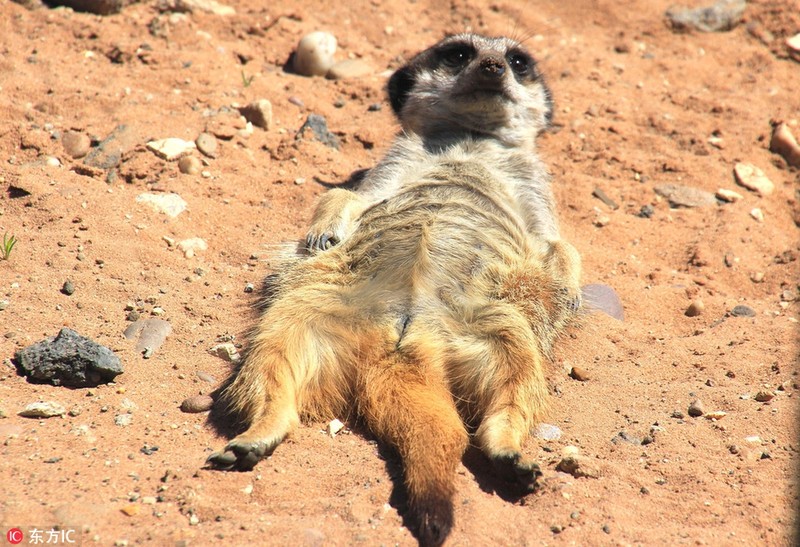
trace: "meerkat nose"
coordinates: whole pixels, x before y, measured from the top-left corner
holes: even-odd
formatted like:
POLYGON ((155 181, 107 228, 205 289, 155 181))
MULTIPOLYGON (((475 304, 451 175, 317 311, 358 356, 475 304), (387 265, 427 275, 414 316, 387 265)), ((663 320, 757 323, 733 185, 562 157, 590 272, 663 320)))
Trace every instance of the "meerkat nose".
POLYGON ((506 68, 504 61, 498 57, 490 56, 481 60, 479 66, 481 76, 488 80, 494 80, 502 78, 505 72, 506 68))

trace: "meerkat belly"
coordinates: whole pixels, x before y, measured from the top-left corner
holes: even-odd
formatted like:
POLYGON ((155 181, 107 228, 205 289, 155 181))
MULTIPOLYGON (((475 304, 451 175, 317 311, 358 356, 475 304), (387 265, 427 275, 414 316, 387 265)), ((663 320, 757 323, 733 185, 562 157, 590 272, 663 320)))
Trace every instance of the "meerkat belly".
POLYGON ((345 245, 351 271, 361 280, 354 289, 371 302, 381 301, 397 313, 412 316, 426 308, 442 306, 451 307, 467 301, 485 298, 487 291, 487 272, 498 264, 507 264, 524 255, 529 244, 523 223, 517 214, 505 205, 501 196, 488 190, 484 180, 451 182, 444 176, 429 177, 365 211, 360 220, 359 227, 345 245))

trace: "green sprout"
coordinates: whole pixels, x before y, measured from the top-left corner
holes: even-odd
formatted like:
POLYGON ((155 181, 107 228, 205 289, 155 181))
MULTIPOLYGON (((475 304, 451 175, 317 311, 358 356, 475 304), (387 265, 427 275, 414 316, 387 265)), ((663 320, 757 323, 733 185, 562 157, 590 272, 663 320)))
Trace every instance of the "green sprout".
POLYGON ((12 250, 17 242, 17 239, 12 235, 9 237, 7 233, 3 237, 2 247, 0 247, 0 257, 4 260, 8 260, 10 256, 12 250))
POLYGON ((246 88, 250 86, 253 80, 255 75, 247 76, 244 70, 243 71, 242 69, 241 74, 243 85, 246 88))

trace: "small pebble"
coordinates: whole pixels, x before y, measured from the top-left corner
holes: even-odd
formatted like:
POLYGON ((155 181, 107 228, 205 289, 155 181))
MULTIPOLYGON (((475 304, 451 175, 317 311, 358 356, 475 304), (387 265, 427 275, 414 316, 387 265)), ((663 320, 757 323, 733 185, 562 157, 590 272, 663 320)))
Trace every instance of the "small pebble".
POLYGON ((774 183, 766 176, 762 170, 754 165, 745 163, 737 163, 734 168, 735 179, 738 184, 762 196, 771 194, 774 190, 774 183))
POLYGON ((563 527, 559 525, 552 525, 550 528, 551 532, 555 534, 558 534, 562 532, 563 531, 563 527))
POLYGON ((61 139, 65 152, 74 159, 78 159, 86 156, 90 149, 91 145, 91 141, 88 136, 82 133, 74 131, 67 131, 61 139))
POLYGON ((695 317, 700 316, 703 312, 705 308, 703 301, 700 299, 695 299, 688 307, 685 311, 685 315, 688 317, 695 317))
POLYGON ((133 419, 131 414, 126 413, 124 414, 120 414, 115 417, 114 421, 115 425, 122 427, 128 426, 132 423, 133 419))
POLYGON ((75 293, 75 289, 74 285, 71 280, 66 280, 63 285, 61 291, 64 295, 70 296, 75 293))
POLYGON ((35 418, 48 418, 66 415, 66 409, 59 403, 49 401, 47 402, 37 402, 27 405, 18 415, 22 417, 35 418))
POLYGON ((577 478, 598 478, 600 475, 600 471, 596 464, 590 459, 584 456, 578 455, 567 456, 563 457, 557 465, 556 470, 569 474, 577 478))
POLYGON ((702 416, 704 413, 702 402, 699 400, 693 400, 688 407, 687 412, 689 416, 696 417, 702 416))
POLYGON ((759 402, 767 402, 771 400, 775 397, 775 394, 769 391, 760 391, 755 395, 754 399, 759 402))
POLYGON ((723 411, 713 411, 705 414, 704 417, 709 420, 714 421, 718 421, 725 417, 727 413, 723 411))
MULTIPOLYGON (((770 150, 781 155, 786 160, 789 165, 796 167, 800 167, 800 146, 788 126, 784 123, 779 123, 774 127, 770 143, 770 150)), ((799 33, 794 39, 798 39, 799 33)))
POLYGON ((573 379, 583 382, 588 381, 590 378, 588 372, 581 368, 577 367, 572 367, 569 374, 573 379))
POLYGON ((178 167, 181 173, 185 174, 194 175, 198 174, 202 168, 202 164, 200 160, 194 156, 185 156, 180 159, 178 163, 178 167))
POLYGON ((765 217, 764 216, 763 211, 759 208, 753 208, 750 212, 750 216, 756 220, 758 222, 763 222, 765 217))
POLYGON ((755 317, 757 312, 748 306, 744 305, 737 305, 730 312, 732 316, 737 317, 755 317))
POLYGON ((542 423, 537 426, 535 432, 535 436, 540 439, 547 441, 555 441, 561 438, 562 434, 562 430, 556 426, 550 424, 542 423))
POLYGON ((716 191, 715 196, 716 197, 724 202, 733 203, 743 199, 742 195, 732 190, 724 189, 721 188, 716 191))
POLYGON ((273 113, 271 102, 265 99, 260 99, 238 109, 244 118, 255 126, 268 131, 272 127, 273 113))
POLYGON ((193 258, 197 252, 201 252, 207 250, 208 246, 206 242, 202 239, 196 237, 183 240, 177 243, 176 247, 183 253, 186 258, 193 258))
POLYGON ((187 413, 198 413, 208 411, 213 407, 214 401, 212 397, 208 395, 197 395, 188 398, 183 401, 180 406, 180 411, 187 413))
POLYGON ((237 349, 233 343, 228 342, 220 344, 214 346, 208 350, 209 353, 226 361, 235 363, 239 361, 241 357, 237 349))
POLYGON ((197 138, 195 142, 198 149, 201 153, 211 158, 216 158, 218 151, 218 144, 215 136, 206 132, 202 132, 197 138))
POLYGON ((334 35, 327 32, 317 31, 306 35, 299 42, 296 50, 294 54, 294 59, 293 63, 295 72, 305 76, 324 76, 334 64, 334 57, 337 47, 337 41, 334 35))
POLYGON ((755 272, 751 273, 750 278, 754 283, 759 283, 763 282, 765 276, 764 272, 756 271, 758 272, 755 272))
POLYGON ((331 437, 335 437, 335 435, 343 430, 345 426, 339 419, 334 419, 328 423, 326 429, 327 434, 331 437))
POLYGON ((373 71, 371 66, 364 61, 359 59, 347 59, 333 64, 326 74, 326 78, 334 80, 342 80, 362 77, 368 75, 373 71))
POLYGON ((637 214, 641 218, 650 218, 654 215, 655 211, 651 205, 647 204, 642 206, 637 214))

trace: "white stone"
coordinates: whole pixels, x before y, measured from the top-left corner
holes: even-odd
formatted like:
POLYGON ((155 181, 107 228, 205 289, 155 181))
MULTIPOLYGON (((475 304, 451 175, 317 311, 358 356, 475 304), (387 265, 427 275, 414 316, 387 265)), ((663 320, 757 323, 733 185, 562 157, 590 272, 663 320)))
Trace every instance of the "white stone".
POLYGON ((241 357, 237 349, 234 344, 229 342, 216 345, 208 350, 209 353, 226 361, 235 363, 240 361, 241 357))
POLYGON ((764 220, 764 216, 763 211, 759 208, 753 208, 750 212, 751 217, 755 219, 755 220, 759 222, 763 222, 764 220))
POLYGON ((763 196, 771 194, 774 190, 774 184, 765 174, 761 169, 754 165, 745 163, 737 163, 734 168, 735 179, 738 184, 763 196))
POLYGON ((335 435, 344 429, 344 425, 339 419, 334 419, 327 424, 326 431, 331 437, 335 437, 335 435))
POLYGON ((172 218, 174 218, 186 210, 187 204, 178 194, 171 193, 169 194, 159 194, 143 193, 136 197, 136 203, 143 203, 147 204, 157 211, 163 213, 172 218))
POLYGON ((202 238, 194 237, 196 238, 191 238, 178 242, 176 246, 179 250, 183 252, 186 258, 192 258, 197 252, 201 252, 207 250, 208 246, 206 242, 202 238))
POLYGON ((178 138, 171 137, 169 138, 161 139, 148 142, 146 146, 160 157, 169 161, 176 160, 196 149, 196 145, 194 141, 189 141, 178 138))
POLYGON ((299 41, 294 57, 294 69, 299 74, 307 76, 325 76, 334 63, 334 57, 337 47, 337 41, 334 35, 327 32, 317 31, 306 35, 299 41))
POLYGON ((723 201, 731 203, 736 202, 744 198, 742 195, 732 190, 721 188, 716 191, 715 196, 719 199, 723 201))

